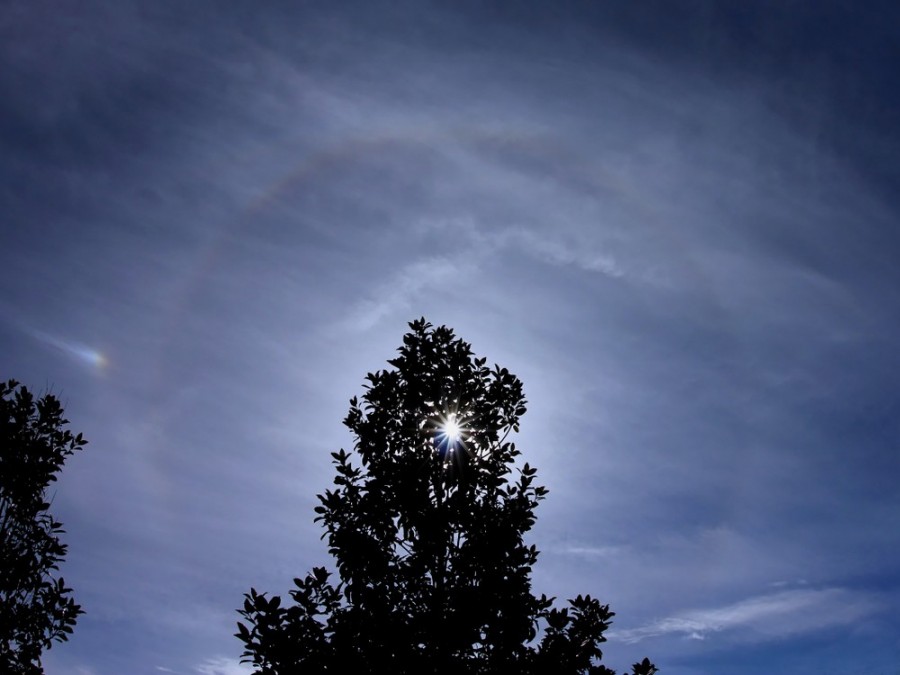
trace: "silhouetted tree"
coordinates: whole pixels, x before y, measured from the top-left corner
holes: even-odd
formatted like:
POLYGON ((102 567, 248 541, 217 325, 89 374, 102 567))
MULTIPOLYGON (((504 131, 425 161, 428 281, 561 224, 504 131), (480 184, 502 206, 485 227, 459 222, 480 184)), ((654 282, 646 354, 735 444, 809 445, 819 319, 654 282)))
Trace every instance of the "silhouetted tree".
MULTIPOLYGON (((336 562, 339 581, 332 583, 327 569, 318 566, 305 579, 295 579, 290 604, 253 589, 246 595, 237 634, 246 647, 243 656, 263 675, 306 673, 480 673, 614 673, 597 663, 612 612, 591 596, 578 596, 564 609, 552 608, 552 598, 532 595, 530 574, 539 552, 522 539, 535 523, 534 509, 548 491, 534 482, 536 471, 527 463, 515 470, 518 450, 506 439, 526 410, 521 381, 502 367, 489 368, 447 327, 434 328, 423 319, 412 323, 391 369, 369 374, 362 402, 353 397, 344 424, 354 433, 357 465, 344 449, 332 454, 336 468, 335 487, 321 495, 315 509, 336 562)), ((634 666, 633 673, 650 675, 656 668, 647 660, 634 666)))
POLYGON ((48 394, 36 401, 28 389, 11 380, 0 384, 0 671, 6 675, 38 675, 42 673, 41 656, 43 649, 52 647, 52 641, 66 641, 82 610, 74 601, 62 578, 54 578, 53 573, 66 554, 67 546, 58 540, 63 528, 48 512, 47 490, 67 458, 87 443, 79 433, 76 437, 64 427, 68 424, 58 399, 48 394))

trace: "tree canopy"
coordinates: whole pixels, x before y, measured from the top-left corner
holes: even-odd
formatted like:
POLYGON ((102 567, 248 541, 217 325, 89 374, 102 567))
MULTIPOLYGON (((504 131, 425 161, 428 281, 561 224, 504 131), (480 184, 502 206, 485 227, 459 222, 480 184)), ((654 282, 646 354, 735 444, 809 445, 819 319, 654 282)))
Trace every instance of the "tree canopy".
POLYGON ((43 650, 52 646, 53 641, 66 641, 82 609, 74 601, 62 578, 53 577, 67 551, 67 546, 60 541, 62 526, 49 512, 47 490, 68 457, 87 444, 81 434, 73 435, 67 426, 59 400, 49 394, 37 399, 23 386, 12 380, 0 384, 0 672, 10 675, 38 675, 42 673, 41 656, 43 650))
MULTIPOLYGON (((305 673, 506 673, 613 674, 600 663, 602 642, 614 612, 589 595, 578 595, 564 608, 553 607, 554 598, 533 595, 530 576, 539 551, 524 538, 535 522, 534 510, 548 491, 536 483, 536 469, 518 461, 520 453, 508 437, 527 410, 521 381, 503 367, 490 367, 447 327, 434 327, 422 319, 411 323, 391 369, 367 374, 363 398, 353 398, 344 423, 355 436, 354 452, 332 452, 336 473, 333 487, 320 495, 315 510, 337 568, 337 578, 323 566, 294 581, 289 602, 252 589, 246 596, 236 634, 245 646, 243 657, 262 675, 305 673)), ((651 675, 657 669, 646 659, 632 667, 636 675, 651 675)))

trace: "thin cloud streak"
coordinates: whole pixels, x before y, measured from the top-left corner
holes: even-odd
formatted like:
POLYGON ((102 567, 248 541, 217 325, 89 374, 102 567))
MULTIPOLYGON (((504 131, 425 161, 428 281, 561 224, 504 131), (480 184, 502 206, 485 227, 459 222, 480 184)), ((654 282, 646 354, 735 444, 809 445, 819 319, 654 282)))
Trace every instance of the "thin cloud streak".
POLYGON ((357 331, 367 331, 387 317, 393 317, 399 314, 408 315, 413 304, 422 304, 422 294, 433 292, 444 286, 451 286, 462 277, 468 265, 465 260, 455 261, 445 256, 436 256, 419 260, 408 265, 394 274, 377 288, 367 299, 357 304, 341 324, 341 328, 357 331))
POLYGON ((589 558, 610 558, 614 556, 621 555, 627 548, 623 546, 584 546, 572 545, 559 548, 558 552, 564 554, 583 556, 589 558))
POLYGON ((793 635, 853 624, 879 610, 879 605, 865 595, 857 595, 843 588, 826 588, 817 590, 807 589, 790 590, 753 597, 722 607, 682 612, 637 628, 609 632, 609 638, 632 644, 648 639, 672 634, 703 641, 715 633, 724 633, 722 640, 744 642, 763 642, 786 638, 793 635))
POLYGON ((236 659, 225 657, 216 657, 208 659, 193 669, 200 675, 249 675, 254 669, 248 664, 239 663, 236 659))

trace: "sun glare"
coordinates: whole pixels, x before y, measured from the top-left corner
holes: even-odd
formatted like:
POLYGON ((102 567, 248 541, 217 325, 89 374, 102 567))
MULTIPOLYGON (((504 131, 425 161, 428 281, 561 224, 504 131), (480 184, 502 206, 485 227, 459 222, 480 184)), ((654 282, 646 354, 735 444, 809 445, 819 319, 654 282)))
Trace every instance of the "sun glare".
POLYGON ((466 441, 467 431, 458 420, 455 414, 448 414, 447 416, 437 420, 437 425, 434 432, 434 444, 441 459, 445 459, 466 446, 466 441))
POLYGON ((442 436, 451 444, 454 444, 460 440, 462 435, 462 431, 460 426, 456 420, 455 417, 451 416, 442 424, 441 431, 442 436))

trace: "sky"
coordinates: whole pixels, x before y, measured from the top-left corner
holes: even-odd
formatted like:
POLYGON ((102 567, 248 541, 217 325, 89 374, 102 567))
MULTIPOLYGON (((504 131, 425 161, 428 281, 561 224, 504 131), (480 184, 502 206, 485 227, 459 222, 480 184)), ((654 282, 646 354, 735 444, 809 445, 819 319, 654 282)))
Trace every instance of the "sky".
POLYGON ((616 611, 603 662, 620 671, 647 655, 668 675, 804 674, 893 675, 900 669, 900 92, 899 10, 890 3, 670 0, 579 2, 131 2, 11 0, 0 7, 0 374, 61 398, 73 428, 91 441, 63 470, 52 501, 70 547, 62 572, 84 609, 72 638, 44 655, 47 675, 240 675, 237 610, 250 587, 284 595, 312 566, 330 562, 311 511, 333 476, 329 453, 354 442, 340 422, 368 372, 387 367, 412 319, 451 326, 477 353, 517 374, 530 404, 516 444, 550 490, 530 539, 542 552, 533 576, 535 592, 566 598, 589 592, 616 611))

